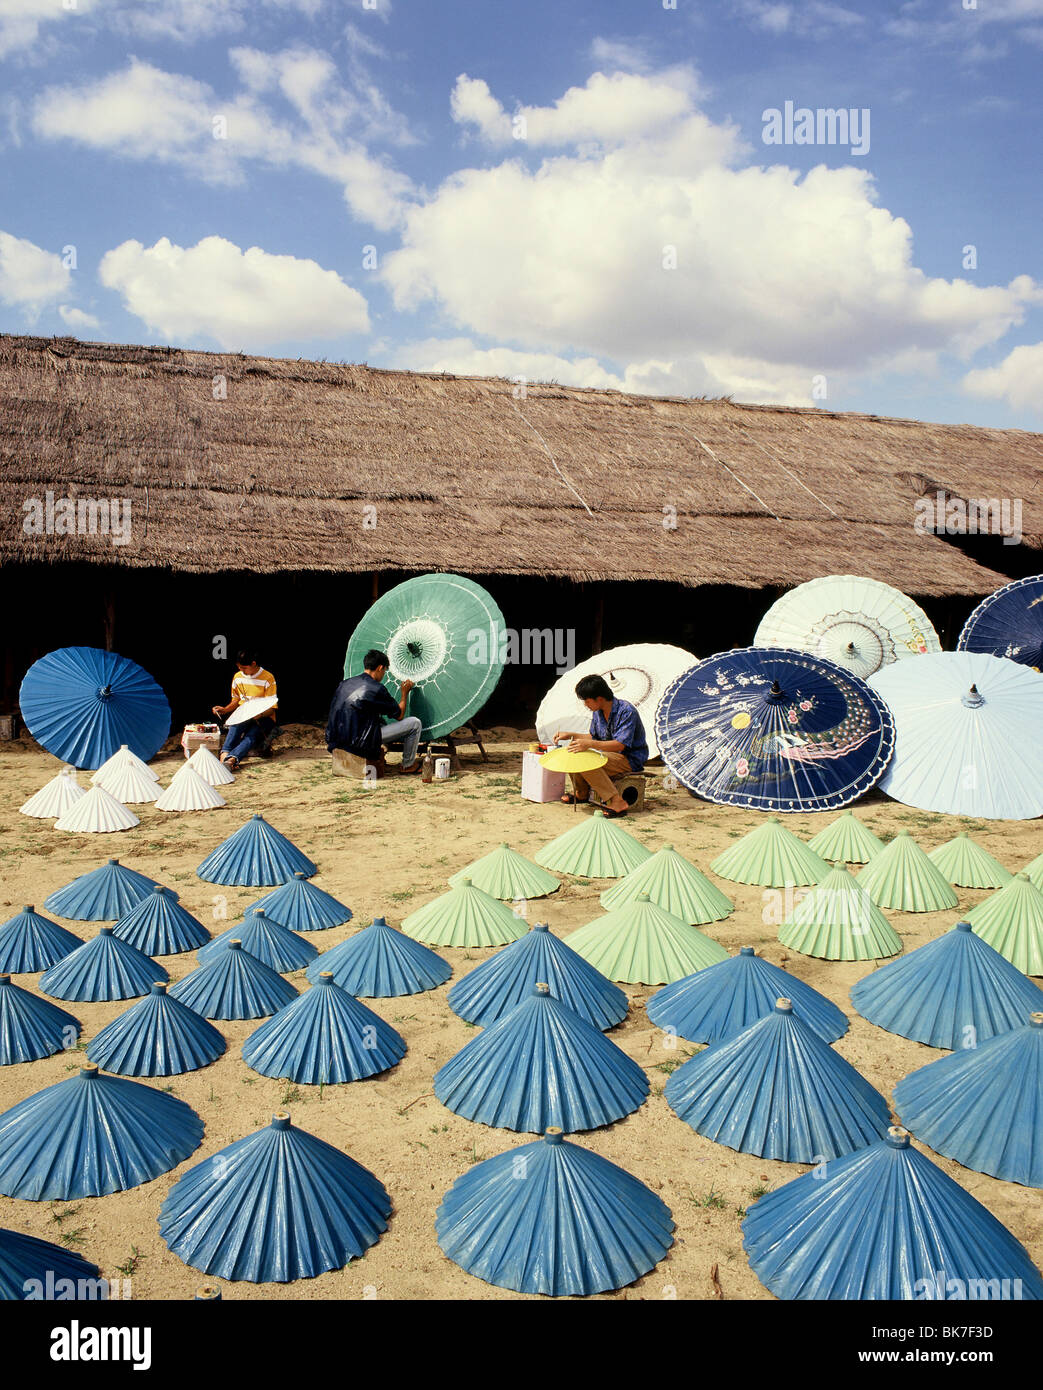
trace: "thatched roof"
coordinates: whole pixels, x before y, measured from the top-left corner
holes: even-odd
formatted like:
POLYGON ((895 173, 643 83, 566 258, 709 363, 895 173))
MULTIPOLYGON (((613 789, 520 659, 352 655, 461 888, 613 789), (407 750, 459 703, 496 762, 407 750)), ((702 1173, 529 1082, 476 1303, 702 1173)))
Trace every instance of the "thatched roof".
POLYGON ((789 585, 829 572, 857 572, 887 580, 918 595, 985 593, 1004 580, 943 539, 914 531, 914 502, 941 487, 954 496, 1022 498, 1026 542, 1041 544, 1043 436, 1018 431, 941 425, 819 410, 744 406, 721 400, 670 399, 530 384, 524 398, 505 380, 377 370, 359 366, 0 335, 0 484, 4 497, 0 559, 167 567, 177 570, 462 570, 470 573, 564 576, 579 580, 652 579, 694 584, 789 585), (23 502, 51 490, 58 496, 130 498, 131 539, 119 547, 104 535, 31 535, 23 530, 23 502))

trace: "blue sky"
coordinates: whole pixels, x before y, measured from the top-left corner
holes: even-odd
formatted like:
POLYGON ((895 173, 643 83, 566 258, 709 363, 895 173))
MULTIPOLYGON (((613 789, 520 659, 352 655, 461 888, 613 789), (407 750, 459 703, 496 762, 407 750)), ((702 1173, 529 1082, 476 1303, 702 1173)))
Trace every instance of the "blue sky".
POLYGON ((706 395, 1035 429, 1043 428, 1043 160, 1040 155, 1043 0, 918 0, 849 4, 820 0, 606 0, 507 7, 479 0, 0 0, 0 135, 4 172, 0 202, 0 330, 368 362, 373 365, 550 380, 672 395, 706 395), (765 143, 766 110, 808 109, 859 112, 846 143, 765 143))

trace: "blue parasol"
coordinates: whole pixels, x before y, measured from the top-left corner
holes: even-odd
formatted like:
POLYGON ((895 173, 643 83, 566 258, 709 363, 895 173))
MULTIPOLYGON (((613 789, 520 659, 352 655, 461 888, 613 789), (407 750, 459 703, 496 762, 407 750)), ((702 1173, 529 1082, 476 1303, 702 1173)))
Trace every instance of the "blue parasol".
POLYGON ((76 1296, 83 1297, 84 1281, 103 1283, 98 1267, 90 1263, 77 1253, 38 1238, 7 1229, 0 1229, 0 1300, 63 1300, 76 1296))
POLYGON ((147 763, 163 744, 170 730, 170 708, 162 689, 144 669, 119 654, 90 647, 67 647, 49 653, 30 666, 21 684, 19 700, 22 716, 33 738, 52 754, 79 768, 97 769, 124 744, 147 763))
POLYGON ((392 1205, 384 1185, 366 1168, 327 1142, 291 1125, 289 1114, 277 1112, 270 1125, 231 1144, 185 1172, 170 1189, 159 1212, 160 1235, 172 1252, 187 1264, 207 1274, 231 1280, 264 1283, 312 1278, 363 1256, 386 1229, 392 1205))
POLYGON ((967 619, 958 641, 958 650, 986 653, 1005 658, 1030 666, 1038 671, 1043 670, 1043 574, 1017 580, 996 591, 981 602, 967 619))
POLYGON ((667 1204, 639 1180, 595 1152, 564 1140, 560 1129, 551 1126, 541 1138, 478 1163, 457 1179, 446 1193, 436 1213, 437 1242, 448 1258, 472 1275, 494 1285, 524 1293, 554 1296, 585 1296, 622 1288, 647 1274, 665 1256, 673 1241, 674 1222, 667 1204))
POLYGON ((102 1074, 94 1064, 87 1064, 76 1075, 33 1094, 0 1115, 0 1195, 33 1201, 70 1200, 82 1197, 108 1195, 147 1183, 186 1159, 203 1142, 204 1122, 184 1101, 137 1082, 102 1074))
POLYGON ((752 1204, 743 1223, 744 1245, 752 1270, 767 1288, 784 1300, 908 1300, 1009 1298, 1031 1300, 1043 1299, 1043 1282, 1027 1251, 987 1209, 930 1160, 911 1147, 906 1130, 893 1125, 884 1137, 795 1179, 752 1204))
POLYGON ((766 811, 813 811, 840 808, 861 796, 884 774, 895 738, 888 706, 863 680, 824 658, 782 648, 744 648, 709 657, 679 676, 665 692, 656 715, 656 736, 665 765, 690 790, 711 801, 766 811))

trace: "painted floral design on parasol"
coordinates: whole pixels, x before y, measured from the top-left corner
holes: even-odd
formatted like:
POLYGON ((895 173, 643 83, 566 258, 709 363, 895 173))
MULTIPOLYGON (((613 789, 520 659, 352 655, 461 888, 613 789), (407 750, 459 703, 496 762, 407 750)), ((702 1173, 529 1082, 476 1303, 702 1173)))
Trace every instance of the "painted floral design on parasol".
POLYGON ((754 646, 794 648, 830 660, 863 679, 886 665, 907 657, 941 650, 941 643, 927 615, 912 599, 891 585, 869 578, 847 575, 829 575, 798 585, 775 602, 763 617, 754 638, 754 646))
POLYGON ((769 811, 810 811, 840 807, 858 798, 881 777, 892 752, 894 733, 888 707, 860 678, 829 661, 796 651, 757 647, 731 650, 708 658, 676 679, 664 696, 656 715, 657 736, 664 763, 686 787, 711 801, 769 811))

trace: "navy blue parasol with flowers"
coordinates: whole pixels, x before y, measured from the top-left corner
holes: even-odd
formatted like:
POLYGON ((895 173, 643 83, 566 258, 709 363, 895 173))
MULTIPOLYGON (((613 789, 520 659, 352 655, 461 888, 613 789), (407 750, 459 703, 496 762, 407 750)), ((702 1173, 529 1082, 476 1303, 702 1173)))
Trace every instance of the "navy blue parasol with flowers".
POLYGON ((887 705, 863 680, 828 660, 795 650, 776 648, 744 648, 710 656, 680 675, 666 690, 656 713, 656 736, 664 763, 685 787, 710 801, 778 813, 835 809, 856 800, 878 781, 886 767, 894 747, 894 727, 887 705))
POLYGON ((1038 670, 1043 670, 1043 574, 1017 580, 993 593, 981 602, 970 615, 959 637, 958 650, 986 653, 1010 659, 1038 670))

